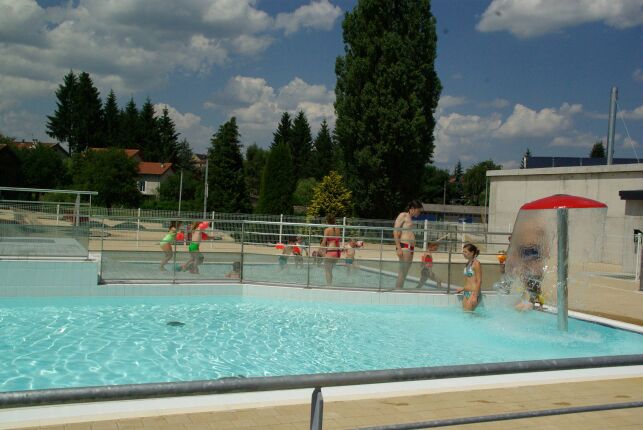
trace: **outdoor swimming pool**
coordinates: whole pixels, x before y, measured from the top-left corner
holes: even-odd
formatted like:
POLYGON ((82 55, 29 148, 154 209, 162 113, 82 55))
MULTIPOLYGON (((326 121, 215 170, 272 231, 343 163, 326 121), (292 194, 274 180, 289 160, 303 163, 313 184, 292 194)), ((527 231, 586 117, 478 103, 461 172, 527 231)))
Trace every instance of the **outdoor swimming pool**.
POLYGON ((223 296, 197 296, 0 298, 0 357, 0 391, 155 382, 350 371, 476 363, 643 353, 643 335, 570 318, 568 332, 558 331, 556 316, 536 311, 521 313, 503 306, 489 306, 475 313, 464 313, 456 306, 360 305, 227 295, 223 296))

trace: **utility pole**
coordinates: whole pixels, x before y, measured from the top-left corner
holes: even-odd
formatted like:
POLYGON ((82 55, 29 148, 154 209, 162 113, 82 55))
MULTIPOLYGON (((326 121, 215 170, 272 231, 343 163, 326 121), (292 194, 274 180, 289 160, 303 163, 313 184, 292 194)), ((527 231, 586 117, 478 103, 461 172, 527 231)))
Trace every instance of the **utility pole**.
POLYGON ((206 157, 206 167, 205 171, 204 188, 204 192, 203 213, 203 218, 206 219, 207 211, 207 207, 206 209, 207 204, 208 194, 208 179, 209 157, 209 153, 206 157))
POLYGON ((607 146, 607 155, 606 153, 607 161, 607 165, 611 165, 613 163, 614 143, 615 128, 616 112, 616 106, 618 95, 618 91, 617 87, 613 86, 611 90, 610 101, 610 106, 608 127, 607 146))
POLYGON ((182 193, 183 174, 183 169, 181 169, 180 174, 180 186, 179 195, 178 214, 180 218, 181 211, 182 193))

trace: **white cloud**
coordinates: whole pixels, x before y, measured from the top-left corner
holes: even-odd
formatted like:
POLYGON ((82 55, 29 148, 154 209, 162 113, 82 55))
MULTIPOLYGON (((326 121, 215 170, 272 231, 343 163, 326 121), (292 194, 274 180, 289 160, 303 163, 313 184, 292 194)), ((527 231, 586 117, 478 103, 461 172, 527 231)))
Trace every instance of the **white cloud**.
POLYGON ((168 104, 158 103, 154 105, 156 116, 161 116, 164 108, 168 108, 168 115, 174 123, 177 132, 180 133, 179 140, 186 139, 191 145, 194 152, 201 153, 205 152, 209 146, 210 140, 215 131, 213 128, 202 124, 202 118, 196 114, 190 113, 182 113, 175 108, 168 104))
POLYGON ((493 0, 483 14, 481 19, 476 28, 481 32, 502 31, 508 31, 518 37, 526 38, 539 36, 547 33, 559 31, 565 28, 591 22, 603 22, 609 26, 620 29, 643 25, 643 10, 640 0, 512 0, 493 0))
POLYGON ((285 85, 276 89, 272 87, 262 78, 235 76, 229 80, 223 90, 215 94, 213 98, 205 103, 203 107, 218 109, 227 117, 236 117, 241 135, 241 139, 244 144, 256 143, 265 146, 270 142, 264 141, 271 136, 284 111, 294 115, 300 110, 305 113, 314 135, 317 132, 322 121, 326 120, 332 129, 335 122, 334 105, 335 96, 333 89, 329 89, 322 85, 311 85, 297 77, 285 85))
POLYGON ((324 30, 330 30, 333 26, 338 17, 342 14, 342 10, 339 6, 334 6, 327 0, 316 0, 307 5, 302 6, 291 13, 281 13, 276 16, 275 28, 283 29, 286 35, 292 34, 302 28, 310 28, 324 30))
POLYGON ((445 95, 441 95, 438 105, 438 111, 462 105, 466 103, 467 101, 466 97, 461 97, 445 95))
POLYGON ((640 106, 631 111, 625 110, 619 111, 619 115, 622 115, 624 119, 637 120, 643 120, 643 105, 640 106))
POLYGON ((643 82, 643 70, 641 69, 637 69, 633 72, 632 76, 633 80, 639 82, 643 82))
POLYGON ((572 125, 572 115, 582 112, 582 106, 577 104, 571 105, 564 103, 560 109, 546 108, 536 111, 520 104, 516 104, 512 113, 497 130, 494 135, 499 138, 511 138, 542 137, 553 136, 564 131, 569 129, 572 125))
POLYGON ((23 110, 19 111, 10 111, 0 114, 0 132, 5 135, 13 138, 29 140, 37 139, 46 143, 53 140, 43 132, 43 124, 46 124, 47 119, 23 110))
POLYGON ((599 141, 603 141, 602 137, 587 133, 581 133, 574 131, 569 134, 554 137, 550 142, 548 146, 557 147, 564 147, 587 148, 591 148, 595 143, 599 141))
POLYGON ((496 114, 488 117, 482 117, 475 115, 464 115, 457 113, 453 113, 437 117, 436 128, 434 133, 435 139, 435 146, 434 157, 436 162, 441 163, 446 163, 453 162, 457 159, 464 161, 472 161, 478 159, 478 152, 489 145, 489 140, 493 133, 501 124, 501 120, 496 114))

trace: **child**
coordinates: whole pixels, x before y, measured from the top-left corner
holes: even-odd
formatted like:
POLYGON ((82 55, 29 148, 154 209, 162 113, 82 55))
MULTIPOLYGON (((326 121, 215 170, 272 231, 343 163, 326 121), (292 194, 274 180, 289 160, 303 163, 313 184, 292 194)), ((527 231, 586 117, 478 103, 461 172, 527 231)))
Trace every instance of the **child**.
POLYGON ((344 250, 345 254, 345 264, 348 269, 350 275, 357 267, 355 260, 356 249, 363 246, 363 242, 357 241, 353 238, 351 238, 348 243, 344 250))
POLYGON ((278 261, 280 269, 281 270, 285 269, 288 262, 288 256, 293 254, 293 250, 295 246, 295 239, 289 237, 287 245, 284 246, 282 253, 279 257, 278 261))
POLYGON ((180 222, 176 221, 171 221, 169 227, 167 234, 163 238, 160 242, 160 246, 164 254, 164 255, 160 263, 160 271, 166 271, 165 266, 169 260, 171 260, 173 256, 173 245, 175 242, 178 228, 180 228, 180 222))
POLYGON ((235 261, 232 266, 232 271, 226 274, 225 277, 231 279, 240 279, 241 275, 241 262, 237 261, 235 261))
POLYGON ((191 258, 185 264, 181 266, 181 271, 189 270, 190 273, 197 274, 199 273, 198 266, 204 261, 204 257, 200 252, 200 244, 202 237, 201 230, 207 229, 209 223, 196 221, 190 225, 191 239, 188 249, 191 258))
POLYGON ((304 261, 303 257, 303 253, 308 254, 305 244, 303 240, 302 236, 297 236, 292 248, 292 252, 294 256, 294 260, 297 267, 303 267, 304 261))
POLYGON ((433 259, 432 252, 437 251, 439 246, 437 242, 432 242, 428 244, 427 250, 424 254, 422 258, 423 266, 422 266, 420 279, 417 288, 422 288, 428 279, 436 280, 437 288, 441 288, 441 282, 434 273, 432 269, 433 267, 433 259))

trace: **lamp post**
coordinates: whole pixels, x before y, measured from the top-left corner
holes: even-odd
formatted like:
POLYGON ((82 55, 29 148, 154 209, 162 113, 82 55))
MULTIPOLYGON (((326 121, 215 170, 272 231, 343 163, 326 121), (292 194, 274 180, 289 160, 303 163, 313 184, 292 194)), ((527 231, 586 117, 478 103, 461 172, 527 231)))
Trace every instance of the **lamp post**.
POLYGON ((180 174, 180 187, 179 194, 178 213, 178 214, 180 218, 181 211, 182 193, 183 174, 183 169, 181 169, 180 174))

